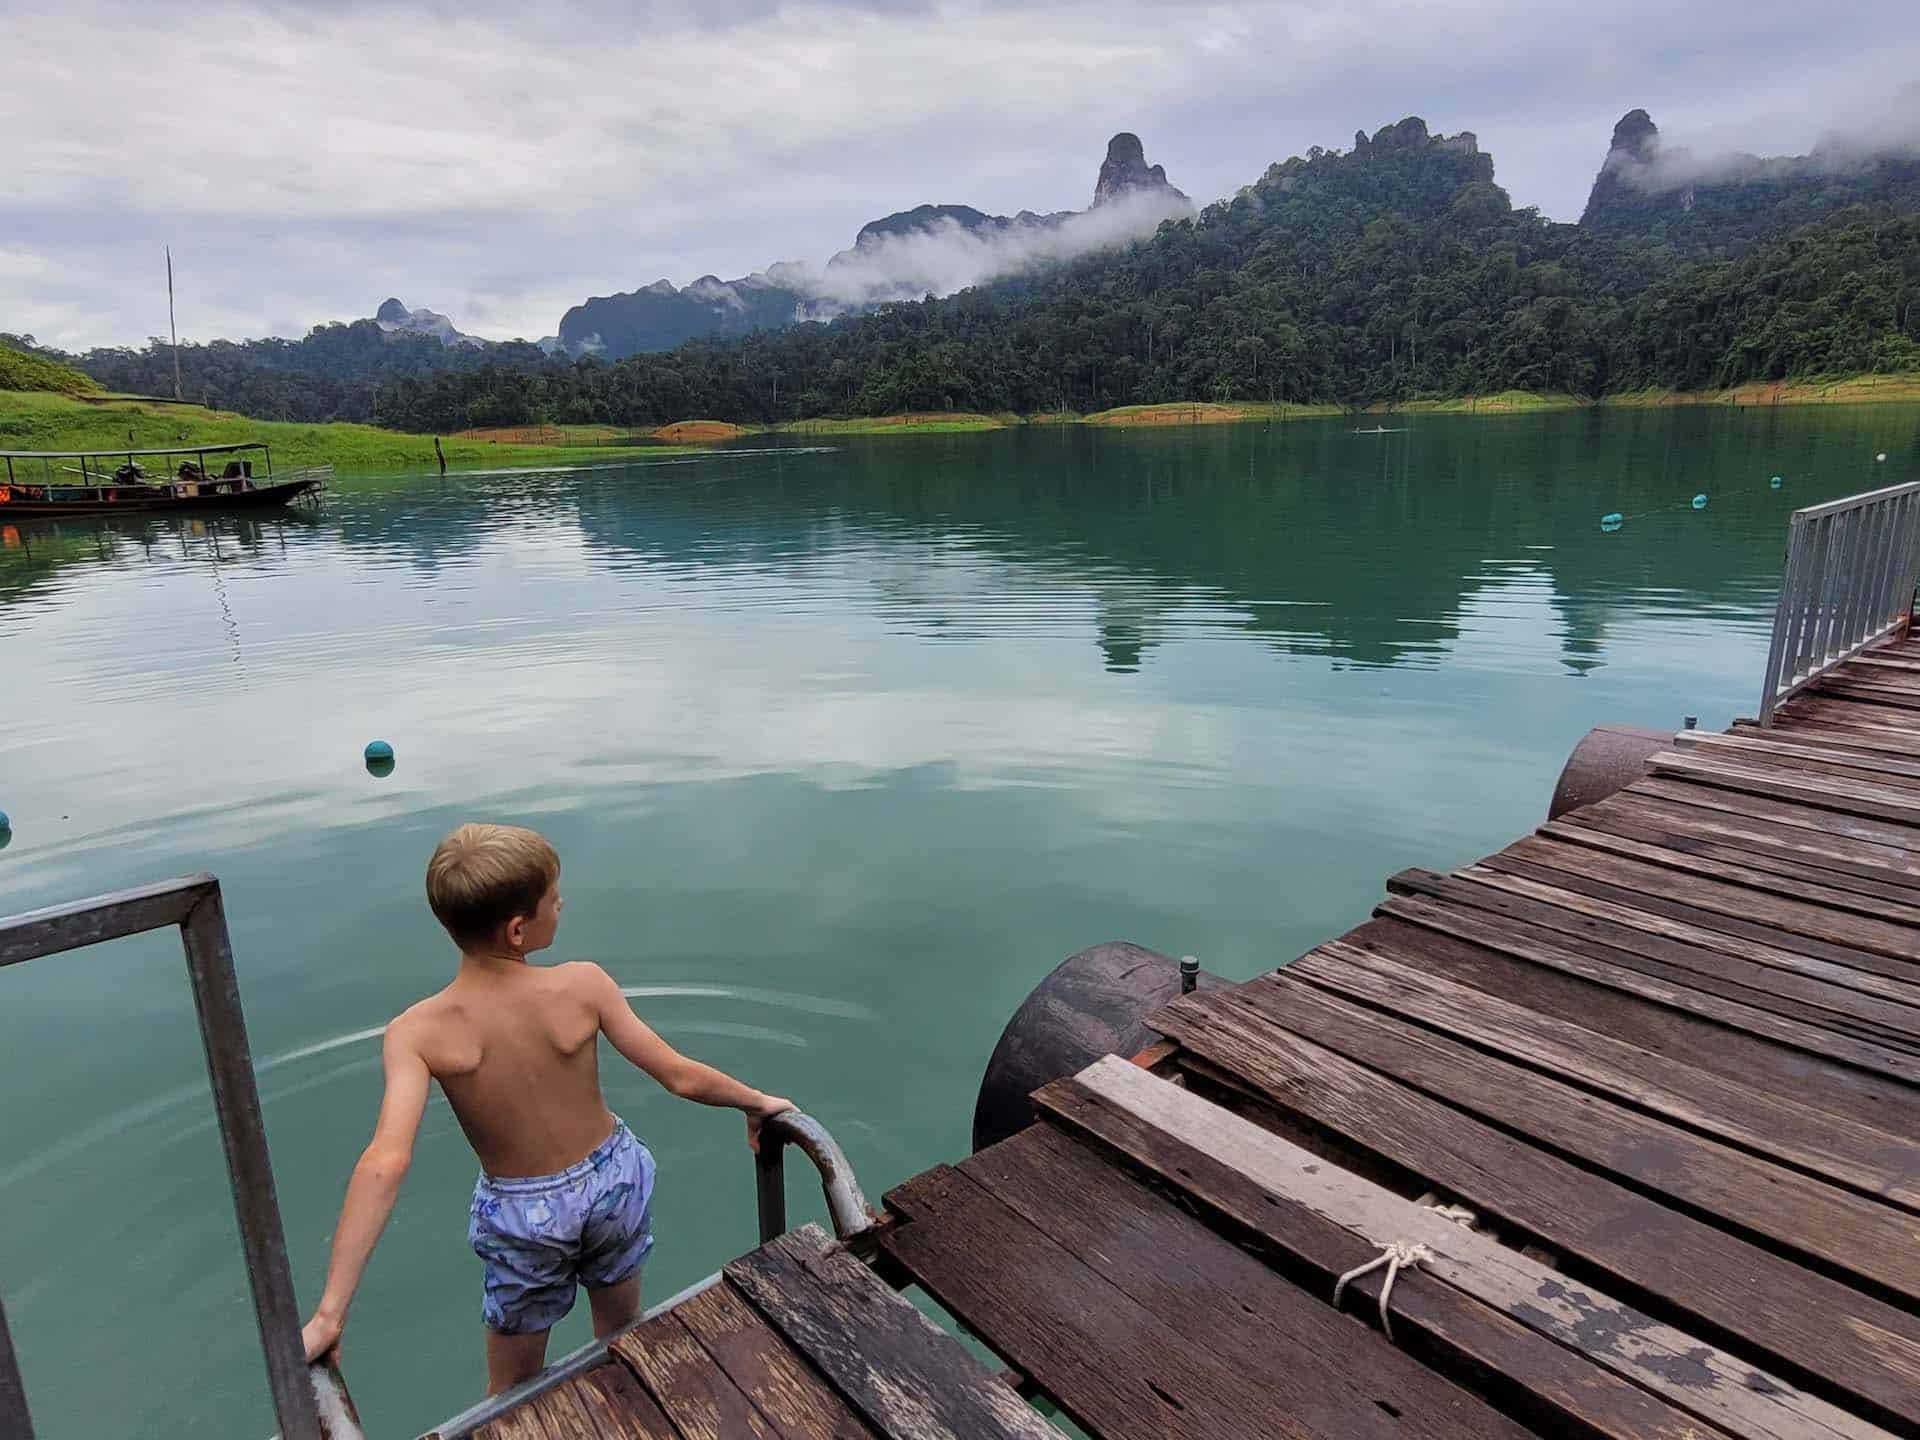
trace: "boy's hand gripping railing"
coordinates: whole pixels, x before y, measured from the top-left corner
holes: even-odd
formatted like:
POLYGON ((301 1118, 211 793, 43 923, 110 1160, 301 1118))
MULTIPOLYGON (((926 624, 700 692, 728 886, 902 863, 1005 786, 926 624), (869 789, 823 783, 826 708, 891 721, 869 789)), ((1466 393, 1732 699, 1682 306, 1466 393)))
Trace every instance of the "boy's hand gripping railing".
POLYGON ((763 1120, 755 1161, 760 1237, 763 1244, 783 1234, 787 1228, 783 1154, 788 1143, 797 1146, 810 1158, 820 1174, 823 1192, 837 1239, 845 1241, 870 1228, 875 1221, 849 1161, 834 1138, 818 1121, 798 1110, 789 1110, 763 1120))
MULTIPOLYGON (((327 1440, 302 1350, 301 1330, 219 886, 211 875, 198 875, 0 919, 0 967, 170 926, 180 929, 274 1408, 283 1440, 327 1440)), ((33 1432, 17 1360, 0 1310, 0 1435, 10 1440, 31 1440, 33 1432)))

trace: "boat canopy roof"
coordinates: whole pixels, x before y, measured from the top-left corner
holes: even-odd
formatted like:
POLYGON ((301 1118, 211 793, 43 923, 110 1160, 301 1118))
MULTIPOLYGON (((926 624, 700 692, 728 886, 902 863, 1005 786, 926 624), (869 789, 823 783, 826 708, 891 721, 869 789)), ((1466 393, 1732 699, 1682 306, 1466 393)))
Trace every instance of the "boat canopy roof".
POLYGON ((247 450, 267 451, 270 447, 264 441, 181 446, 158 449, 125 448, 85 451, 20 451, 0 450, 0 459, 127 459, 145 456, 204 455, 229 453, 247 450))

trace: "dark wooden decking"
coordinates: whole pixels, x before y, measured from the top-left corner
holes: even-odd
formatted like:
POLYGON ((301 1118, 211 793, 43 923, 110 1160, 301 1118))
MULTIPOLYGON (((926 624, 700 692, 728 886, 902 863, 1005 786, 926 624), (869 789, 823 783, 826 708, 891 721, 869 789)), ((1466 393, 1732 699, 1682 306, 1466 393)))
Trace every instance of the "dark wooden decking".
POLYGON ((622 1339, 609 1363, 494 1423, 494 1437, 981 1437, 1057 1435, 1018 1395, 1042 1393, 1095 1437, 1728 1437, 1920 1437, 1920 642, 1900 641, 1843 665, 1785 706, 1773 730, 1681 735, 1639 782, 1453 874, 1404 871, 1366 924, 1247 984, 1183 997, 1153 1020, 1168 1042, 1132 1063, 1112 1057, 1039 1093, 1042 1122, 990 1149, 892 1191, 871 1267, 805 1229, 728 1266, 724 1282, 622 1339), (898 1297, 884 1280, 920 1285, 1010 1367, 989 1369, 898 1297), (1383 1333, 1378 1269, 1330 1304, 1336 1278, 1394 1246, 1422 1247, 1394 1284, 1383 1333))

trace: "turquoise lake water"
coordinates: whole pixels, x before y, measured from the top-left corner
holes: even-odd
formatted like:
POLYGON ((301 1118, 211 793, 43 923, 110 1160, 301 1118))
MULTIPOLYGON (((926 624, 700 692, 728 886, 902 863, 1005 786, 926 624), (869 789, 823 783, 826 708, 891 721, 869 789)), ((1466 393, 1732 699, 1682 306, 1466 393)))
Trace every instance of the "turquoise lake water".
MULTIPOLYGON (((0 532, 0 804, 15 826, 0 859, 0 912, 206 869, 222 880, 301 1299, 316 1295, 340 1191, 378 1103, 378 1026, 449 974, 452 955, 421 900, 421 871, 437 837, 469 817, 536 824, 561 850, 568 907, 555 957, 598 959, 675 1045, 800 1102, 839 1135, 870 1194, 964 1149, 979 1073, 1005 1019, 1048 968, 1084 945, 1122 937, 1246 977, 1362 920, 1395 869, 1460 865, 1537 824, 1567 751, 1596 722, 1717 726, 1754 709, 1790 509, 1920 474, 1920 410, 1867 408, 1406 418, 1406 433, 1361 436, 1340 420, 1126 433, 1070 428, 873 440, 510 474, 341 479, 316 518, 61 524, 0 532), (392 776, 369 777, 360 751, 376 735, 398 750, 392 776)), ((178 944, 158 935, 37 962, 0 973, 0 1282, 42 1436, 268 1434, 272 1425, 178 944)), ((463 1238, 474 1164, 443 1101, 434 1101, 406 1190, 348 1325, 345 1370, 373 1434, 415 1434, 480 1395, 479 1269, 463 1238)), ((660 1157, 652 1297, 693 1282, 754 1242, 752 1175, 737 1116, 678 1104, 609 1058, 608 1097, 660 1157)), ((584 1303, 556 1336, 555 1352, 586 1338, 584 1303)), ((795 1161, 793 1218, 819 1213, 795 1161)))

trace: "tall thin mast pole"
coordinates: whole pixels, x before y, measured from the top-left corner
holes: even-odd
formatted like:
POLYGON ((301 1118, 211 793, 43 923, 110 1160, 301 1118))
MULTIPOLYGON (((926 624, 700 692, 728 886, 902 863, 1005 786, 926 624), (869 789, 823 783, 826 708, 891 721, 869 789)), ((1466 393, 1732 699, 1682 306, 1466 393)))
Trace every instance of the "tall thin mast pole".
POLYGON ((174 311, 174 288, 170 249, 170 244, 166 249, 166 260, 169 308, 170 337, 172 344, 175 379, 175 400, 182 400, 180 361, 174 311))

